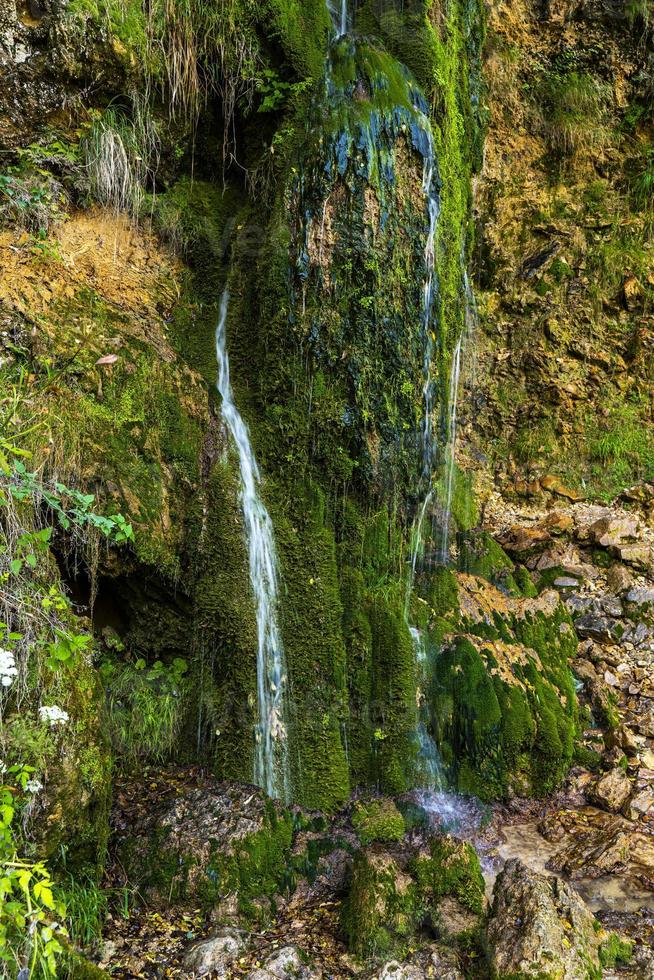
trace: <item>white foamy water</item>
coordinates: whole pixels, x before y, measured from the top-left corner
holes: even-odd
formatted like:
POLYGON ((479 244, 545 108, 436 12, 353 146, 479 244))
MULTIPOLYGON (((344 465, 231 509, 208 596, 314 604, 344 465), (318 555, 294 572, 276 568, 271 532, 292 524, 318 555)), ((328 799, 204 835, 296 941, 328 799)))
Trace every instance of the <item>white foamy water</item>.
POLYGON ((278 623, 278 566, 272 521, 259 493, 261 477, 251 444, 248 429, 235 403, 231 385, 226 333, 229 295, 227 289, 222 295, 219 319, 215 337, 218 368, 217 388, 222 398, 221 413, 238 451, 240 475, 240 496, 243 512, 248 550, 250 579, 255 599, 258 636, 257 670, 258 720, 255 730, 254 781, 271 796, 289 801, 290 796, 287 731, 285 717, 286 667, 282 640, 278 623))

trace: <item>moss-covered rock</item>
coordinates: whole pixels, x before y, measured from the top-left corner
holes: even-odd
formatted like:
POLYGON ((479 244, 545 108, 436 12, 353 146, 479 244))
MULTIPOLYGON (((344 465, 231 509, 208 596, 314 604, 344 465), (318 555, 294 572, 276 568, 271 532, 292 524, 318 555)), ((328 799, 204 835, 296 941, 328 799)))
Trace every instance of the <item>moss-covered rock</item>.
POLYGON ((352 823, 359 836, 361 842, 364 846, 376 842, 389 842, 402 840, 405 832, 404 818, 392 800, 386 799, 372 799, 370 800, 360 800, 355 803, 352 814, 352 823))
POLYGON ((485 885, 478 856, 470 844, 446 836, 431 839, 426 847, 414 860, 412 868, 418 887, 419 900, 423 909, 433 915, 437 916, 440 900, 445 897, 454 898, 464 910, 472 914, 473 918, 481 916, 484 909, 485 895, 485 885))
MULTIPOLYGON (((545 795, 560 784, 572 761, 577 724, 577 704, 570 664, 578 644, 569 616, 555 592, 543 592, 539 598, 518 599, 508 596, 486 583, 460 575, 459 594, 465 633, 448 642, 437 655, 433 713, 437 723, 437 739, 443 757, 461 790, 487 800, 511 793, 545 795)), ((450 629, 457 631, 456 618, 450 629)))
POLYGON ((146 816, 120 845, 121 861, 132 883, 157 904, 164 906, 180 900, 193 900, 220 919, 250 923, 265 921, 274 909, 274 898, 285 889, 293 832, 293 817, 252 787, 233 784, 219 786, 213 782, 203 782, 200 786, 188 788, 183 796, 172 797, 146 816))
POLYGON ((360 958, 368 960, 380 960, 394 957, 403 958, 418 921, 418 907, 416 901, 415 884, 409 874, 402 870, 395 858, 380 845, 373 845, 358 852, 354 861, 350 891, 343 908, 343 925, 350 947, 360 958))

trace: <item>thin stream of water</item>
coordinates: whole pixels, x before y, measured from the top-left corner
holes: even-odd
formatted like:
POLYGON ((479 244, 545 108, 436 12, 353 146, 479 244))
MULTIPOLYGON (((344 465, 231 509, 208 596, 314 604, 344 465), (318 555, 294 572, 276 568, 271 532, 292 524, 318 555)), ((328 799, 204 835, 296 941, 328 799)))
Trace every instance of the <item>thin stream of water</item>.
POLYGON ((229 295, 227 289, 222 295, 219 319, 215 337, 218 368, 217 388, 222 398, 221 412, 238 452, 240 475, 240 496, 243 512, 248 550, 250 579, 255 599, 258 636, 257 667, 258 720, 255 730, 254 781, 272 797, 290 801, 290 779, 285 705, 286 671, 284 651, 278 620, 278 565, 272 521, 260 495, 261 476, 253 451, 247 426, 237 408, 231 384, 226 332, 229 295))

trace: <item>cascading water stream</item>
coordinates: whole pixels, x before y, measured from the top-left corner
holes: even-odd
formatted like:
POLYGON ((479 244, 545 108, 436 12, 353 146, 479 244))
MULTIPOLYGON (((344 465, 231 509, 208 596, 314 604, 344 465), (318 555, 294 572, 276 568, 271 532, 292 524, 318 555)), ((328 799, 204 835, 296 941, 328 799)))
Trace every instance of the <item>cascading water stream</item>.
POLYGON ((459 387, 461 371, 462 353, 464 334, 459 337, 453 356, 450 378, 448 440, 445 470, 445 500, 442 525, 441 554, 441 562, 446 565, 449 560, 449 536, 456 464, 456 445, 459 387))
POLYGON ((465 323, 464 330, 457 343, 453 357, 450 379, 448 441, 445 471, 445 498, 442 527, 441 550, 441 560, 444 565, 449 562, 450 528, 453 497, 455 483, 458 412, 462 371, 468 350, 474 351, 474 337, 478 323, 478 311, 474 294, 468 273, 464 265, 463 270, 463 294, 465 306, 465 323))
POLYGON ((440 199, 435 186, 436 160, 430 127, 424 168, 422 188, 427 200, 429 224, 424 253, 426 273, 423 291, 421 327, 424 340, 423 379, 424 418, 422 432, 422 450, 423 460, 422 479, 426 487, 426 494, 414 527, 410 578, 407 591, 406 618, 412 638, 418 683, 417 701, 419 715, 415 735, 418 753, 419 777, 425 789, 441 789, 443 785, 442 765, 437 747, 429 731, 429 713, 421 695, 421 686, 427 682, 429 674, 427 653, 423 635, 420 629, 410 624, 410 603, 417 567, 418 558, 422 547, 422 531, 425 517, 433 495, 432 469, 435 452, 433 425, 433 386, 432 371, 433 345, 431 324, 436 284, 435 249, 436 234, 440 212, 440 199))
POLYGON ((222 416, 233 439, 238 453, 241 485, 240 492, 248 549, 250 578, 255 600, 258 636, 257 667, 258 719, 255 734, 254 782, 275 798, 290 799, 290 781, 285 706, 286 671, 283 645, 278 623, 278 583, 277 560, 272 521, 259 493, 261 477, 251 444, 248 429, 236 406, 231 385, 226 333, 229 296, 227 289, 222 296, 216 336, 216 353, 218 365, 217 388, 222 398, 222 416))
POLYGON ((342 37, 348 32, 349 26, 348 11, 347 0, 327 0, 327 6, 335 29, 338 37, 342 37))

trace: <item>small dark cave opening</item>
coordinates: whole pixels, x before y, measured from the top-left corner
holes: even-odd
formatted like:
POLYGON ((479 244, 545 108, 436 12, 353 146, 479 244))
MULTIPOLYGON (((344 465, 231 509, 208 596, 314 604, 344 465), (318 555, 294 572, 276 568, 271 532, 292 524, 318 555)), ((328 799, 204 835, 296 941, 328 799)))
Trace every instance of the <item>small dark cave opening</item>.
POLYGON ((90 620, 93 633, 100 648, 111 649, 123 648, 121 654, 124 659, 144 659, 148 664, 160 660, 167 664, 177 657, 189 658, 192 652, 194 611, 193 599, 174 583, 159 575, 150 567, 136 564, 114 575, 100 567, 94 583, 89 568, 78 561, 73 561, 57 548, 55 553, 62 580, 76 613, 90 620))

